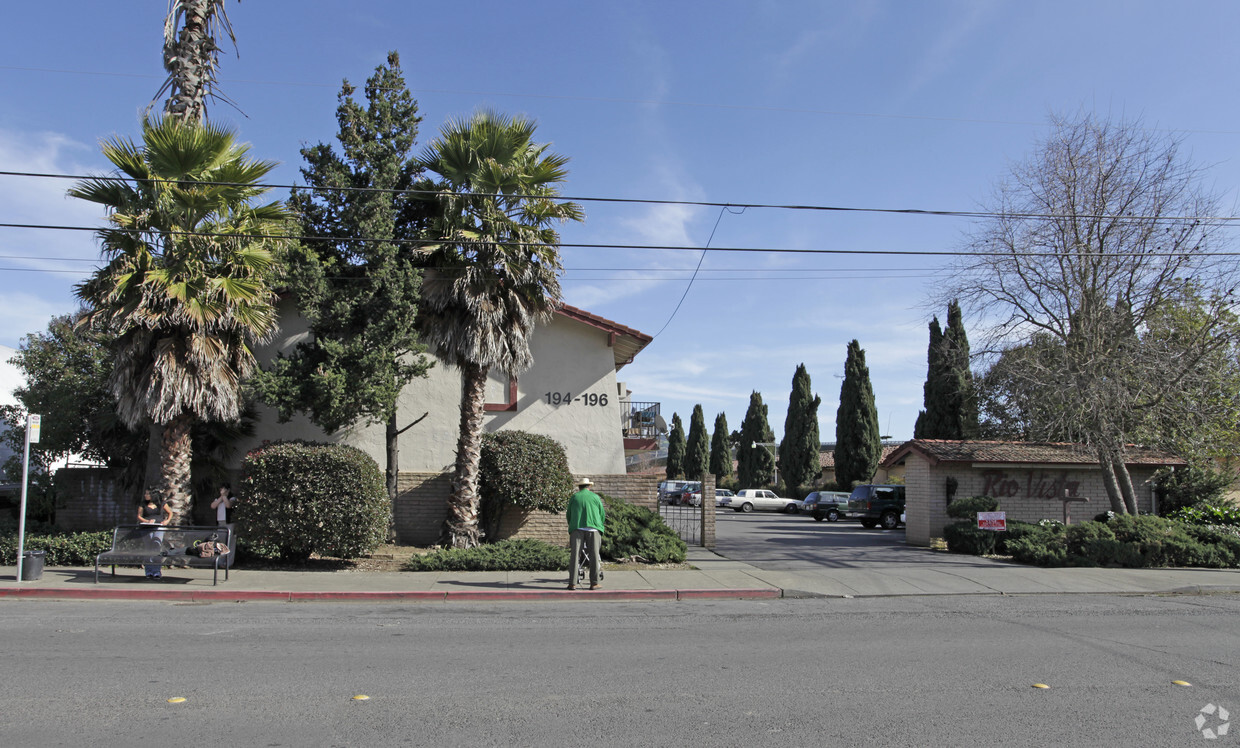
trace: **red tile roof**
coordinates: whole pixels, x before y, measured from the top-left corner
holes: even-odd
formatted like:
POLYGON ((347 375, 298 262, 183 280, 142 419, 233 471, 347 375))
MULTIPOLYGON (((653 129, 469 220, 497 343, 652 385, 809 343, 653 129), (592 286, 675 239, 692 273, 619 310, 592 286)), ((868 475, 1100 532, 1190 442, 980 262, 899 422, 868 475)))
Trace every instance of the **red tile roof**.
MULTIPOLYGON (((820 451, 819 457, 821 469, 834 470, 835 456, 834 450, 820 451)), ((883 444, 880 455, 880 464, 882 464, 891 453, 903 446, 899 444, 883 444)))
MULTIPOLYGON (((1055 464, 1093 465, 1097 463, 1097 453, 1086 445, 1067 443, 987 441, 971 440, 923 440, 906 442, 884 458, 882 465, 893 465, 914 452, 935 464, 946 462, 1055 464)), ((1185 461, 1173 455, 1146 447, 1130 445, 1126 449, 1126 464, 1156 466, 1185 465, 1185 461)))

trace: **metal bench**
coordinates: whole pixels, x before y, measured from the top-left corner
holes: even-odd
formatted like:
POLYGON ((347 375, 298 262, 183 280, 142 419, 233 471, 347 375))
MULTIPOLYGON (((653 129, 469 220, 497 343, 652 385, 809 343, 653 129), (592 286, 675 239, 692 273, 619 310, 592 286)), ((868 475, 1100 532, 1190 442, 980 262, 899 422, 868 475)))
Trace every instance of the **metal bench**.
POLYGON ((111 549, 96 556, 95 583, 99 582, 99 567, 111 565, 111 574, 115 577, 117 565, 155 565, 177 567, 214 568, 213 585, 218 584, 218 570, 223 567, 227 581, 234 544, 231 528, 223 526, 166 526, 146 524, 116 526, 111 549), (199 542, 221 542, 228 548, 228 552, 207 557, 192 555, 186 551, 199 542))

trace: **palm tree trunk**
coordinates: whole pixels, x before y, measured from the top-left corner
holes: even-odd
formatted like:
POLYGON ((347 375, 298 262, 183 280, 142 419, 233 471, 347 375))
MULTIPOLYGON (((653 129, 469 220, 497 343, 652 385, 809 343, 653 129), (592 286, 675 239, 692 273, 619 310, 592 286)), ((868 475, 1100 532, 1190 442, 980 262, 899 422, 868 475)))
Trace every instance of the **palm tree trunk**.
POLYGON ((171 508, 173 524, 192 524, 191 505, 192 500, 191 473, 192 450, 191 429, 194 419, 193 414, 187 411, 183 411, 163 426, 160 449, 161 463, 161 499, 171 508))
POLYGON ((483 425, 485 390, 489 367, 466 363, 462 368, 462 386, 461 417, 454 476, 448 506, 448 516, 445 523, 445 545, 454 548, 470 548, 479 545, 479 525, 477 488, 483 425))

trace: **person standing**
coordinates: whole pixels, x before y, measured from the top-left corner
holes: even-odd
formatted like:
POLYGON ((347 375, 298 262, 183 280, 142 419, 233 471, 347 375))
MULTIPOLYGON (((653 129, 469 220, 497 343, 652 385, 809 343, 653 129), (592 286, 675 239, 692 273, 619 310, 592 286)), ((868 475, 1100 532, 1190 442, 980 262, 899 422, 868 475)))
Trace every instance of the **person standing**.
POLYGON ((589 488, 594 484, 587 478, 582 478, 577 483, 578 490, 570 497, 567 510, 567 518, 570 536, 570 574, 567 590, 575 590, 579 569, 581 549, 583 545, 588 549, 590 568, 590 590, 598 590, 601 571, 601 540, 605 527, 605 509, 601 498, 589 488))
MULTIPOLYGON (((144 497, 138 508, 138 520, 141 525, 152 525, 158 528, 163 526, 172 524, 172 511, 167 503, 157 503, 149 490, 144 492, 144 497)), ((147 579, 158 579, 162 577, 161 563, 144 565, 147 579)), ((155 528, 149 535, 158 555, 164 532, 155 528)))
POLYGON ((237 500, 232 494, 230 485, 225 484, 220 487, 218 497, 211 503, 211 507, 216 510, 217 525, 221 526, 231 526, 231 520, 232 510, 237 500))

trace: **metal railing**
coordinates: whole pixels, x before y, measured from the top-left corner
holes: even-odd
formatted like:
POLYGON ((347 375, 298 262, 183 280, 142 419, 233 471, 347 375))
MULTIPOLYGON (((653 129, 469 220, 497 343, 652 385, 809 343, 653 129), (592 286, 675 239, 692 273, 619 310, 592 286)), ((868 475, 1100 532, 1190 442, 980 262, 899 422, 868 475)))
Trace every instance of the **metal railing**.
POLYGON ((660 412, 661 402, 642 402, 625 400, 621 402, 621 422, 624 438, 656 438, 659 432, 657 424, 660 420, 660 412))

